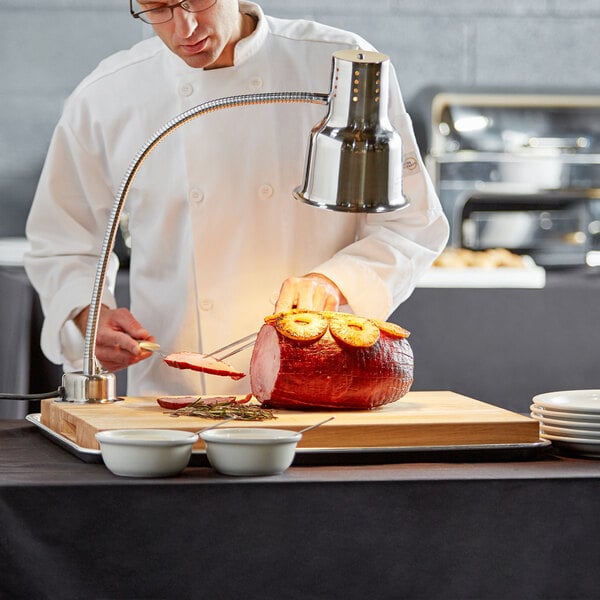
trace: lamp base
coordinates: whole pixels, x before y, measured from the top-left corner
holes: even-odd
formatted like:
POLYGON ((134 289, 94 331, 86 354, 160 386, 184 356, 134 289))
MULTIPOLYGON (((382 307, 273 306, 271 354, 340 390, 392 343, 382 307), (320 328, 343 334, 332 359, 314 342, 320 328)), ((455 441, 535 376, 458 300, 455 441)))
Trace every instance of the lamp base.
POLYGON ((111 403, 119 400, 116 394, 116 376, 112 373, 105 373, 94 375, 86 375, 82 372, 74 372, 70 373, 64 373, 62 377, 62 386, 64 390, 64 397, 61 401, 85 404, 86 403, 111 403))

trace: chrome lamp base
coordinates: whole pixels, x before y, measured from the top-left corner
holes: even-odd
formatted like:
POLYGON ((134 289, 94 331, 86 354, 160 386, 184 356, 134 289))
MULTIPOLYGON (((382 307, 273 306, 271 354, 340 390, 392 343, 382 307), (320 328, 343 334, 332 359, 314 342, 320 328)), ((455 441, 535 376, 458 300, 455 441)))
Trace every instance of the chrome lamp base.
POLYGON ((62 386, 64 390, 64 396, 61 400, 65 402, 82 403, 111 403, 119 400, 116 394, 116 376, 112 373, 104 373, 93 375, 86 375, 82 372, 73 372, 69 373, 64 373, 62 377, 62 386))

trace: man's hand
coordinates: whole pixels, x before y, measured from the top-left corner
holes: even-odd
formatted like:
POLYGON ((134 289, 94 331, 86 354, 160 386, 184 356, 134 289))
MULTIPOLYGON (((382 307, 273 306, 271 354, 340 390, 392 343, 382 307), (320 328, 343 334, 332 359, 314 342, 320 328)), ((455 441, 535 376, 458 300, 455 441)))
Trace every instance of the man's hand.
MULTIPOLYGON (((113 372, 127 367, 149 357, 152 353, 140 349, 138 345, 141 340, 155 341, 154 337, 136 320, 128 309, 124 308, 112 309, 102 305, 98 321, 98 329, 96 341, 96 357, 104 369, 113 372)), ((89 312, 89 306, 76 316, 73 320, 80 331, 85 336, 86 329, 89 312)))
POLYGON ((337 311, 340 305, 346 303, 346 299, 335 283, 323 275, 310 273, 302 277, 290 277, 283 282, 274 311, 275 313, 295 308, 315 310, 324 310, 337 311))

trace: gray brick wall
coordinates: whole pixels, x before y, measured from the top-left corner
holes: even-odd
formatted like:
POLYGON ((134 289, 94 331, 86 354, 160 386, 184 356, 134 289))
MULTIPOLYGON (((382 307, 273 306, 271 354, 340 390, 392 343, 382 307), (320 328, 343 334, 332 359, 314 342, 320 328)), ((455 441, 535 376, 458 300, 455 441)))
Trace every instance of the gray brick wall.
MULTIPOLYGON (((309 18, 356 31, 390 56, 396 68, 408 107, 418 121, 426 104, 424 90, 433 87, 493 87, 507 91, 529 89, 556 91, 600 90, 600 63, 597 33, 600 29, 600 0, 327 0, 263 0, 262 5, 267 13, 286 18, 309 18)), ((26 215, 52 130, 66 95, 105 55, 130 45, 152 32, 129 18, 126 0, 28 0, 0 0, 0 21, 3 25, 0 40, 0 218, 0 236, 22 235, 26 215)))

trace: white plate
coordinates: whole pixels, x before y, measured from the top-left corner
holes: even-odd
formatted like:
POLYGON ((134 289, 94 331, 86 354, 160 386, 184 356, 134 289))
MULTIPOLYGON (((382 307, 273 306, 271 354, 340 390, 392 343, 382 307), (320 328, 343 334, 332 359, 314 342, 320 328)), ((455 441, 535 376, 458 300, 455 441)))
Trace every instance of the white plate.
POLYGON ((596 389, 588 390, 572 390, 552 392, 533 396, 533 403, 543 408, 571 413, 586 413, 600 415, 600 390, 596 389))
MULTIPOLYGON (((600 439, 580 438, 575 438, 552 434, 544 433, 541 437, 552 440, 557 441, 562 441, 570 443, 583 443, 595 445, 600 445, 600 439)), ((600 451, 600 446, 598 450, 600 451)))
POLYGON ((548 417, 546 414, 533 411, 530 413, 530 417, 538 421, 542 424, 546 424, 552 426, 564 427, 577 430, 580 429, 588 429, 600 433, 600 421, 595 421, 583 420, 565 419, 554 417, 548 417))
POLYGON ((565 427, 556 427, 540 423, 540 432, 572 438, 580 438, 591 439, 600 441, 600 431, 587 430, 583 429, 573 429, 565 427))
POLYGON ((592 440, 581 438, 567 438, 563 436, 557 436, 543 433, 541 437, 550 441, 556 447, 588 457, 600 458, 600 440, 592 440))
POLYGON ((545 419, 549 417, 565 421, 584 421, 587 423, 592 423, 600 425, 600 414, 595 414, 579 412, 574 413, 563 411, 556 411, 544 408, 533 403, 530 407, 532 414, 535 414, 540 417, 545 419))

